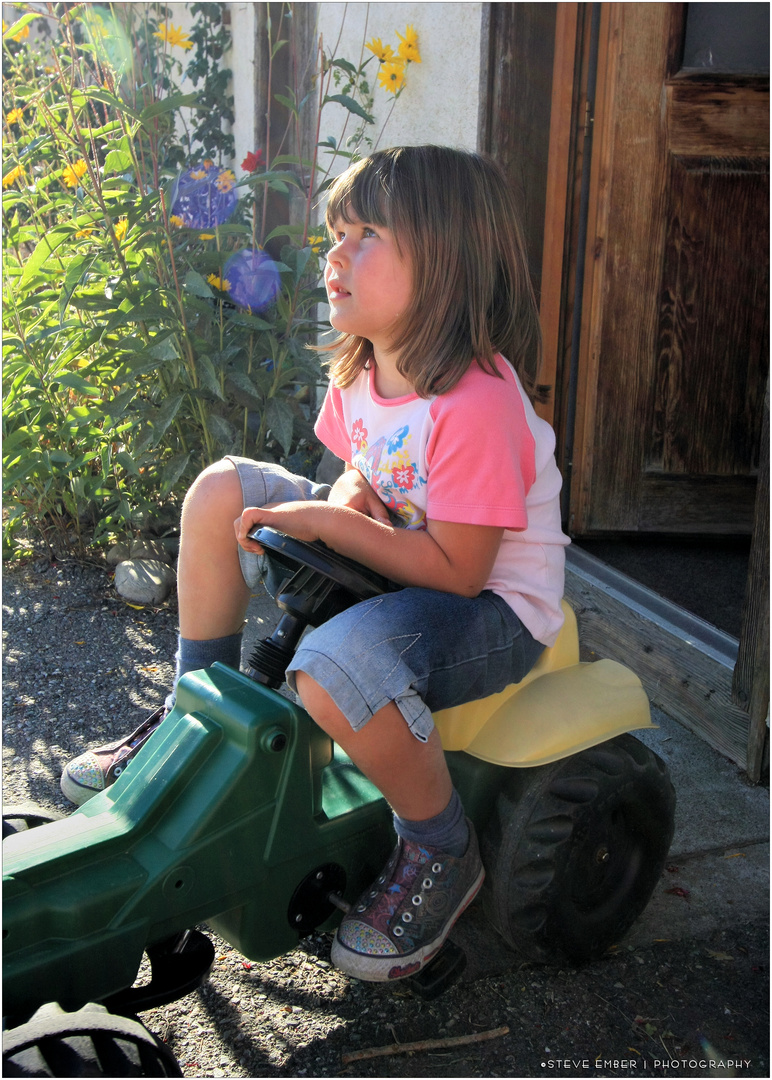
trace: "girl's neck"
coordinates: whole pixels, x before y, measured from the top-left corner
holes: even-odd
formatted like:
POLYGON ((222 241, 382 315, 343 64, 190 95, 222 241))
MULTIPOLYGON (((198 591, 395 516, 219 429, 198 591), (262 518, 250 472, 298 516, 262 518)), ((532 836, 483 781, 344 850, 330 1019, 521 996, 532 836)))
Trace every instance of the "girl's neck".
POLYGON ((377 358, 373 355, 370 362, 374 369, 373 373, 375 390, 379 397, 387 400, 404 397, 414 393, 414 386, 398 371, 396 357, 392 354, 380 352, 377 358))

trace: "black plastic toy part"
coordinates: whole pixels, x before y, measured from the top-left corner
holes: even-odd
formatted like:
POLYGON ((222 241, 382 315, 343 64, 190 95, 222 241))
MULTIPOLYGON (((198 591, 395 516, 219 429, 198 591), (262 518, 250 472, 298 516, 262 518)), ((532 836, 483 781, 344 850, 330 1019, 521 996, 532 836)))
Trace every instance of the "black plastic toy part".
POLYGON ((196 930, 187 930, 182 933, 148 948, 146 953, 151 967, 151 979, 149 983, 129 988, 104 1000, 104 1004, 110 1011, 125 1015, 160 1007, 175 1001, 198 989, 207 980, 215 960, 215 951, 211 940, 204 934, 196 930))
POLYGON ((112 1015, 101 1005, 91 1003, 70 1014, 54 1003, 41 1006, 28 1022, 3 1035, 3 1077, 179 1077, 183 1074, 172 1052, 136 1018, 112 1015))
POLYGON ((311 543, 293 538, 268 527, 260 527, 249 534, 249 538, 259 543, 263 547, 270 562, 286 576, 277 593, 276 602, 283 615, 273 633, 257 644, 251 656, 247 673, 257 681, 276 689, 282 685, 286 668, 306 627, 317 626, 356 603, 400 588, 381 575, 336 553, 319 541, 311 543))
POLYGON ((433 1000, 442 994, 453 985, 466 968, 467 958, 460 946, 448 939, 443 944, 436 956, 422 969, 407 980, 412 991, 423 1000, 433 1000))

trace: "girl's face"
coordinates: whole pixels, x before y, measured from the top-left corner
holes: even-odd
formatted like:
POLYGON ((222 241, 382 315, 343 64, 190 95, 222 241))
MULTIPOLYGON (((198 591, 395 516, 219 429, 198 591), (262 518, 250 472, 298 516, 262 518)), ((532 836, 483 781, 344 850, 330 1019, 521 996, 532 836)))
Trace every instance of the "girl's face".
POLYGON ((330 309, 330 322, 336 330, 368 339, 373 345, 375 360, 388 354, 396 323, 408 308, 413 292, 412 269, 399 253, 393 233, 387 227, 360 222, 351 211, 352 223, 337 218, 333 224, 334 244, 327 257, 325 281, 330 309))

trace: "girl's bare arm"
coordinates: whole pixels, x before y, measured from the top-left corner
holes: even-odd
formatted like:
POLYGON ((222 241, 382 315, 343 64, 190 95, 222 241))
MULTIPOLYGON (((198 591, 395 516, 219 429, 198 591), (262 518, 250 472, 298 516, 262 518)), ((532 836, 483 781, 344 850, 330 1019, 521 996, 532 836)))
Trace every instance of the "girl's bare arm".
POLYGON ((348 506, 337 506, 321 502, 292 502, 269 508, 247 508, 235 523, 237 541, 247 551, 261 552, 259 545, 247 539, 248 532, 258 525, 265 525, 307 541, 320 540, 339 553, 361 562, 401 585, 414 585, 471 597, 478 595, 488 581, 504 533, 502 528, 437 521, 428 521, 426 530, 399 529, 348 506))

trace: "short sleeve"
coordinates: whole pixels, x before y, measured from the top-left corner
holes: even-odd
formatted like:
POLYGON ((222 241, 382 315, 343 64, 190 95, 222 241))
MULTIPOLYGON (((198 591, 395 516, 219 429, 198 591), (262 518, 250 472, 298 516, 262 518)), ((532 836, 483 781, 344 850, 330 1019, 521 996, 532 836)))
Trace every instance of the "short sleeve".
POLYGON ((315 434, 324 445, 341 460, 348 462, 351 456, 351 446, 347 433, 341 391, 330 383, 314 428, 315 434))
POLYGON ((509 529, 525 529, 528 524, 526 497, 536 475, 535 440, 528 424, 523 396, 513 371, 506 365, 502 378, 498 378, 473 365, 452 391, 436 398, 432 405, 433 427, 426 449, 428 472, 427 516, 431 520, 497 526, 509 529))

